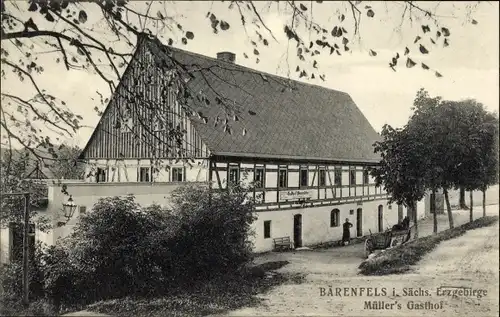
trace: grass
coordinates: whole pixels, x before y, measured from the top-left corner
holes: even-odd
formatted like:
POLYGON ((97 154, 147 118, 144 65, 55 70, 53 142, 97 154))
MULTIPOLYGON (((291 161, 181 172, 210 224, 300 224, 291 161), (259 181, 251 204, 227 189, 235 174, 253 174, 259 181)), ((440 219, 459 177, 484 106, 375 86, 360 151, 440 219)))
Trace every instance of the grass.
POLYGON ((213 314, 220 314, 226 311, 259 304, 262 300, 256 296, 265 292, 278 285, 285 283, 300 283, 304 280, 302 275, 282 274, 274 271, 289 263, 286 261, 269 262, 247 269, 245 273, 234 276, 226 276, 217 278, 194 289, 185 290, 172 295, 152 298, 134 298, 130 297, 98 302, 89 306, 86 310, 117 316, 197 316, 213 314))
POLYGON ((461 236, 469 230, 489 226, 500 220, 498 216, 489 216, 483 217, 455 228, 446 230, 434 235, 423 237, 412 241, 406 244, 385 251, 372 258, 361 263, 359 267, 361 275, 378 275, 401 274, 411 270, 411 266, 416 264, 425 255, 430 252, 441 242, 461 236))

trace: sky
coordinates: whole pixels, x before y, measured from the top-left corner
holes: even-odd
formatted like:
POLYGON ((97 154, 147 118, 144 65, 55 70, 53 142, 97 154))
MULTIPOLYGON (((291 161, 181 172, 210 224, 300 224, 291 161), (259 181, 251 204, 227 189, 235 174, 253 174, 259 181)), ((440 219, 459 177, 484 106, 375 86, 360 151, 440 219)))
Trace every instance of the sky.
MULTIPOLYGON (((370 3, 375 13, 373 18, 367 17, 364 10, 360 24, 359 37, 354 36, 352 25, 346 24, 351 51, 341 57, 324 53, 317 57, 319 71, 326 75, 326 82, 318 79, 305 81, 349 93, 374 128, 379 132, 383 125, 402 126, 407 122, 416 92, 422 87, 428 90, 432 96, 439 95, 447 99, 475 98, 491 111, 498 111, 499 97, 499 2, 484 3, 478 6, 473 14, 469 16, 465 8, 473 2, 413 2, 420 7, 433 10, 441 23, 451 30, 448 47, 438 46, 427 55, 415 54, 414 61, 423 62, 444 76, 439 78, 431 71, 424 70, 418 65, 411 69, 399 67, 395 73, 387 64, 397 51, 401 56, 406 46, 414 50, 413 42, 416 36, 422 33, 418 14, 413 11, 412 22, 402 4, 370 3), (367 52, 371 49, 377 52, 377 56, 371 56, 367 52), (470 24, 471 19, 477 20, 477 24, 470 24)), ((269 46, 260 48, 259 63, 255 62, 250 41, 256 39, 249 21, 247 31, 241 26, 237 8, 228 9, 229 2, 186 2, 168 2, 167 12, 196 36, 186 46, 176 42, 174 46, 213 57, 220 51, 230 51, 236 53, 236 63, 265 72, 285 76, 290 72, 291 78, 298 79, 294 69, 297 63, 294 44, 288 42, 283 29, 284 23, 291 20, 291 12, 283 11, 283 3, 268 6, 266 2, 256 3, 258 12, 277 40, 273 39, 266 30, 260 29, 261 34, 269 40, 269 46), (230 30, 217 34, 213 33, 206 15, 210 11, 231 24, 230 30), (244 58, 243 53, 247 53, 251 58, 244 58), (287 48, 288 53, 288 67, 286 62, 287 48)), ((109 97, 107 85, 94 74, 77 70, 66 71, 61 65, 53 62, 54 58, 41 56, 46 65, 44 73, 39 76, 41 82, 66 101, 71 110, 83 116, 83 123, 86 127, 80 129, 77 134, 64 140, 73 145, 84 147, 99 119, 92 109, 99 104, 96 90, 109 97)), ((347 2, 324 2, 320 4, 313 3, 313 8, 308 8, 307 14, 312 14, 313 20, 324 25, 335 25, 339 14, 345 13, 347 23, 353 22, 347 2)), ((2 91, 22 96, 29 90, 27 83, 9 79, 2 83, 2 91)), ((163 35, 178 41, 181 34, 165 30, 163 35)), ((137 10, 145 10, 145 3, 137 1, 134 5, 137 10)), ((98 13, 89 8, 89 24, 92 16, 99 17, 98 13)), ((99 28, 99 21, 93 21, 95 30, 99 28)), ((432 22, 427 21, 423 23, 432 27, 432 22)), ((109 45, 121 45, 109 41, 109 45)), ((432 46, 427 39, 427 48, 432 46)), ((306 35, 304 40, 310 42, 306 35)))

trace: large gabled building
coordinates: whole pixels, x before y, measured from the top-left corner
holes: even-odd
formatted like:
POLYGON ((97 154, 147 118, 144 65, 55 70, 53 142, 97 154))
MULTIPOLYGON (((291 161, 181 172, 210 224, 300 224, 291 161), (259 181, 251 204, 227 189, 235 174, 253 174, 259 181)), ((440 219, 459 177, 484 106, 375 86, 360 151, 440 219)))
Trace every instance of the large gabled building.
POLYGON ((385 229, 401 220, 406 213, 403 206, 388 206, 388 196, 381 187, 377 187, 366 168, 377 163, 380 159, 373 151, 373 143, 380 137, 347 93, 299 82, 253 70, 236 64, 234 54, 225 51, 213 58, 162 45, 158 40, 144 37, 139 40, 135 53, 118 86, 80 158, 87 162, 88 176, 87 181, 113 184, 127 182, 211 182, 215 188, 226 189, 228 182, 238 182, 244 175, 258 184, 254 194, 261 199, 257 208, 258 218, 254 224, 256 251, 272 250, 274 238, 289 237, 297 247, 341 239, 342 223, 346 217, 354 224, 353 235, 360 236, 385 229), (166 78, 177 63, 184 65, 186 86, 193 92, 202 92, 204 97, 191 99, 190 108, 196 116, 190 115, 180 106, 173 88, 166 85, 162 87, 159 78, 166 78), (176 141, 168 138, 168 124, 181 127, 186 132, 182 138, 184 155, 193 158, 189 164, 181 160, 169 144, 176 141), (150 100, 165 107, 165 120, 159 120, 157 114, 144 124, 148 109, 134 101, 134 95, 139 93, 142 100, 150 100), (230 100, 233 104, 230 124, 229 133, 222 123, 227 115, 220 100, 230 100), (168 169, 158 166, 156 158, 161 158, 168 169))

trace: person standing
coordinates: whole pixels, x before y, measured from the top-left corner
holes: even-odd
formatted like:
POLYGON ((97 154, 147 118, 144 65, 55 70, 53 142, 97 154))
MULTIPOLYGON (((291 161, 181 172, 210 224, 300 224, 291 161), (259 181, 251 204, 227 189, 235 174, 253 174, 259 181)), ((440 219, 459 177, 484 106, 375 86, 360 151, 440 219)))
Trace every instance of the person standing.
POLYGON ((345 222, 343 225, 343 231, 342 244, 345 245, 346 245, 346 242, 350 242, 350 228, 353 226, 352 223, 350 223, 348 218, 346 218, 345 222))

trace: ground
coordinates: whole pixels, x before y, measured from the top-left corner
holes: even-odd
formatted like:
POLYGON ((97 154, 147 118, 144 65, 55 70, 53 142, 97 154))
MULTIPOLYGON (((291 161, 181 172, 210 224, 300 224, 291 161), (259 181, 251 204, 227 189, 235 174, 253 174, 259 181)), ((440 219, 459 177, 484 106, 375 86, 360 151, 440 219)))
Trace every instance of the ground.
MULTIPOLYGON (((307 272, 305 283, 297 285, 282 285, 261 296, 264 300, 264 304, 257 307, 251 307, 229 312, 228 316, 287 316, 291 315, 380 316, 464 316, 468 315, 479 316, 498 316, 499 263, 498 222, 494 226, 473 230, 458 238, 441 243, 435 250, 426 256, 422 260, 411 274, 374 277, 357 276, 357 268, 363 259, 363 245, 352 245, 347 247, 327 250, 304 251, 292 253, 272 253, 259 257, 256 261, 260 263, 270 261, 290 261, 288 265, 279 270, 283 272, 307 272), (327 293, 330 287, 334 288, 339 287, 377 287, 380 293, 383 287, 387 289, 387 295, 376 297, 361 296, 356 297, 320 296, 322 287, 327 293), (439 286, 461 286, 476 289, 486 289, 487 295, 481 298, 465 297, 455 299, 450 297, 438 297, 436 293, 439 286), (424 303, 428 301, 437 304, 443 302, 443 309, 411 310, 408 306, 410 301, 424 303), (364 305, 365 301, 383 301, 388 304, 397 302, 393 309, 383 310, 365 309, 364 305), (431 296, 401 296, 404 288, 428 290, 431 296), (398 294, 393 296, 393 287, 398 294), (401 304, 401 309, 397 309, 397 304, 401 304)), ((432 233, 432 219, 427 219, 420 223, 420 236, 424 236, 432 233)), ((454 211, 455 226, 468 222, 468 211, 454 211)), ((439 215, 439 230, 448 229, 447 215, 439 215)), ((498 204, 486 207, 489 215, 498 214, 498 204)), ((475 219, 482 215, 482 209, 478 207, 475 211, 475 219)))

